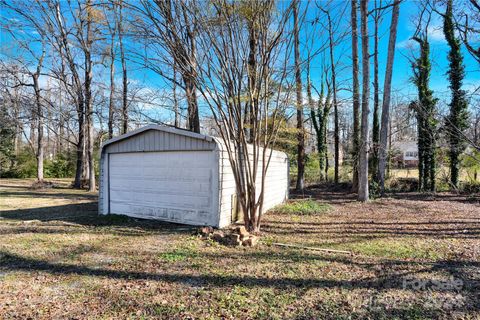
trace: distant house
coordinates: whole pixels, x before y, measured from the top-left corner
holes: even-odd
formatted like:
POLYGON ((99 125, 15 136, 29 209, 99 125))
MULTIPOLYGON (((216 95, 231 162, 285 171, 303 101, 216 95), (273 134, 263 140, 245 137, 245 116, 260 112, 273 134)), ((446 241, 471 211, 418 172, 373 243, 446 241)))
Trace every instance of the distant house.
POLYGON ((401 167, 414 167, 418 165, 419 158, 418 157, 418 146, 416 141, 396 141, 392 143, 393 160, 395 165, 401 167))

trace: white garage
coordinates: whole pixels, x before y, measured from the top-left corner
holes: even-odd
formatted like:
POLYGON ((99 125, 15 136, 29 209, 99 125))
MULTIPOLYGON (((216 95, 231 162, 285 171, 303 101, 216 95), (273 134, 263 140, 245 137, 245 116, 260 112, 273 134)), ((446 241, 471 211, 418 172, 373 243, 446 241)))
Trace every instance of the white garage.
MULTIPOLYGON (((99 210, 100 214, 121 214, 139 218, 152 219, 194 225, 207 225, 217 227, 224 227, 240 218, 237 207, 235 183, 227 154, 220 139, 165 126, 150 125, 107 141, 102 146, 100 165, 100 177, 99 210)), ((273 151, 267 172, 264 203, 264 211, 286 200, 288 196, 288 160, 285 152, 273 151)), ((256 178, 259 184, 262 179, 256 178)))

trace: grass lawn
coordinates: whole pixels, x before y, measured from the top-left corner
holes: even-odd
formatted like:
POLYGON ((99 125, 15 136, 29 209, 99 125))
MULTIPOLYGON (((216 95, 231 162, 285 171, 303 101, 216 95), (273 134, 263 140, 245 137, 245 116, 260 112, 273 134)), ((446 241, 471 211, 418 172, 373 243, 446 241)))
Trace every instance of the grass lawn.
POLYGON ((353 195, 327 187, 309 190, 306 195, 319 202, 321 210, 316 214, 296 214, 292 209, 266 214, 262 230, 262 244, 253 248, 231 248, 193 236, 191 227, 112 216, 97 216, 96 194, 69 189, 66 181, 58 181, 61 187, 47 190, 31 190, 29 180, 0 180, 0 319, 320 319, 480 319, 480 203, 478 199, 444 194, 434 197, 415 194, 401 194, 364 204, 355 203, 353 195), (337 254, 274 246, 276 242, 312 247, 348 250, 353 254, 337 254))

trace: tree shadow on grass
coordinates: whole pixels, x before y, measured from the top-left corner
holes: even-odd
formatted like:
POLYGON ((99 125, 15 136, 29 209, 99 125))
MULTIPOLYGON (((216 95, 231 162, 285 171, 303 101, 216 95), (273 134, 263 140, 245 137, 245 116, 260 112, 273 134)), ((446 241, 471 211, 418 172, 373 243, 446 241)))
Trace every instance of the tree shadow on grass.
MULTIPOLYGON (((51 193, 43 191, 38 190, 20 191, 16 190, 14 191, 0 191, 0 196, 5 197, 10 197, 25 198, 29 199, 34 198, 57 199, 76 200, 89 200, 93 201, 97 200, 98 196, 96 193, 88 193, 86 192, 82 193, 76 192, 70 193, 64 192, 58 193, 60 192, 51 193)), ((66 190, 70 190, 72 189, 63 188, 66 190)))
MULTIPOLYGON (((60 263, 55 263, 33 258, 20 256, 5 251, 0 253, 0 270, 10 271, 44 272, 54 275, 74 275, 130 280, 143 280, 164 282, 196 287, 219 288, 237 286, 252 288, 256 287, 277 289, 282 290, 295 288, 305 290, 318 288, 327 289, 344 289, 348 290, 361 289, 373 289, 379 292, 392 289, 401 289, 413 292, 417 290, 414 286, 405 286, 403 279, 407 276, 415 282, 415 275, 419 273, 448 271, 454 269, 456 270, 455 276, 465 280, 458 263, 454 261, 440 261, 412 270, 404 270, 355 279, 341 280, 326 278, 303 277, 303 278, 279 276, 275 277, 269 277, 250 275, 239 275, 231 273, 223 273, 219 274, 213 273, 194 274, 184 273, 154 273, 138 271, 130 271, 95 268, 81 265, 60 263)), ((480 310, 480 285, 478 279, 468 279, 459 291, 458 288, 432 287, 428 289, 432 292, 450 292, 454 293, 461 292, 466 300, 458 311, 469 312, 476 312, 480 310)), ((463 261, 460 266, 480 267, 478 261, 463 261)), ((344 261, 348 264, 348 258, 344 261)))
MULTIPOLYGON (((163 231, 176 232, 192 232, 196 227, 183 225, 156 220, 138 219, 120 215, 102 215, 98 214, 98 202, 90 202, 88 203, 82 203, 36 208, 12 210, 0 211, 0 218, 22 221, 26 224, 36 220, 40 221, 42 226, 48 226, 48 222, 56 222, 58 221, 68 223, 77 224, 89 227, 122 227, 159 232, 163 231)), ((15 233, 15 229, 0 231, 0 234, 5 233, 15 233)), ((28 225, 21 228, 17 228, 16 232, 22 233, 28 225)), ((52 233, 59 233, 62 231, 52 229, 52 233)), ((69 232, 66 229, 64 233, 69 232)), ((129 233, 127 229, 126 236, 129 233)), ((48 232, 47 228, 44 232, 48 232)), ((132 235, 136 235, 134 231, 132 235)))
MULTIPOLYGON (((321 183, 323 184, 311 185, 302 192, 297 192, 293 189, 290 190, 290 198, 295 199, 310 198, 334 204, 339 203, 346 204, 344 203, 355 202, 357 198, 357 194, 351 191, 351 184, 341 183, 337 185, 330 183, 321 183)), ((435 201, 448 201, 473 204, 480 204, 480 194, 460 194, 445 192, 441 192, 433 194, 417 192, 390 192, 392 193, 387 193, 384 199, 392 198, 398 200, 424 201, 428 202, 435 201)))

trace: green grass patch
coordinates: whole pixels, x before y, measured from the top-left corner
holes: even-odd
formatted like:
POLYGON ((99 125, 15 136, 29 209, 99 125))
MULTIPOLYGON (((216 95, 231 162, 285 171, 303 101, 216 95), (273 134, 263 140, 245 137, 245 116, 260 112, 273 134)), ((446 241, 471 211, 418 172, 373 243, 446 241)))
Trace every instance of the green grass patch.
POLYGON ((161 253, 159 256, 160 259, 166 262, 173 263, 190 259, 196 258, 198 255, 197 247, 195 245, 192 241, 188 241, 188 242, 180 246, 179 247, 169 251, 161 253))
POLYGON ((369 256, 373 256, 385 258, 412 259, 425 259, 436 260, 442 257, 442 248, 429 244, 417 239, 391 240, 383 239, 381 240, 376 240, 368 241, 346 246, 349 249, 357 253, 369 256))
POLYGON ((322 203, 312 200, 301 200, 289 202, 285 204, 280 205, 271 210, 277 213, 291 215, 311 215, 320 214, 328 212, 331 208, 331 206, 327 204, 322 203))

